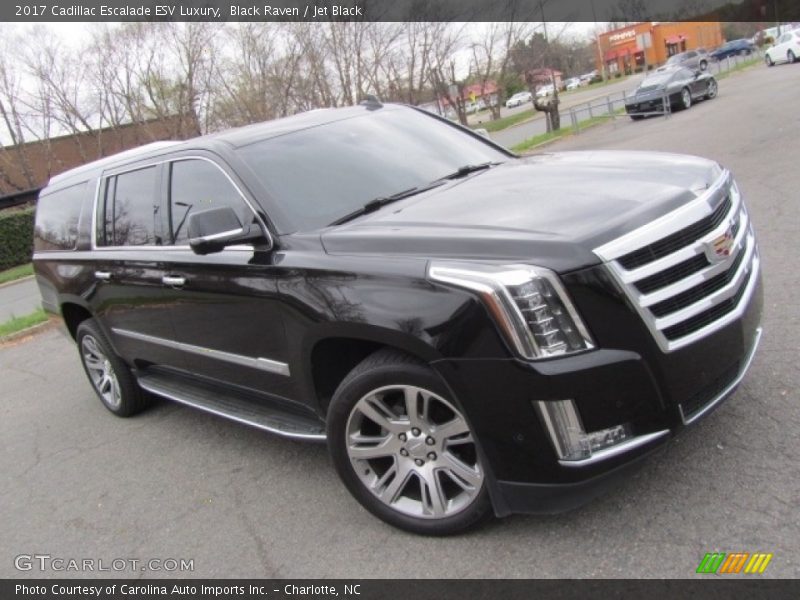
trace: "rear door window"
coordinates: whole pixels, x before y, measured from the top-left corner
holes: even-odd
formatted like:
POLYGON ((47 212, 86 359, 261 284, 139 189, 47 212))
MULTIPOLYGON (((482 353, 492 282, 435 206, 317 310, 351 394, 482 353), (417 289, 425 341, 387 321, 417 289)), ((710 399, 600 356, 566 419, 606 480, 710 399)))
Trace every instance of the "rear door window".
POLYGON ((159 207, 159 197, 157 191, 158 166, 151 166, 108 177, 105 182, 104 191, 98 217, 98 246, 128 246, 161 245, 161 239, 157 232, 157 222, 159 207))

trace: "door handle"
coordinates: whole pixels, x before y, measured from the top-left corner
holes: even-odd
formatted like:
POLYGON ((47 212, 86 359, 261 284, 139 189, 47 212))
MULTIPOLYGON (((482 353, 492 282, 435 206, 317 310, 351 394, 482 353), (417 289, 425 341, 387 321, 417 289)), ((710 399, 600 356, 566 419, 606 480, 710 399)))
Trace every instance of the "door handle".
POLYGON ((110 272, 102 271, 95 271, 94 275, 97 280, 104 281, 108 281, 112 278, 112 274, 110 272))
POLYGON ((162 283, 169 286, 174 287, 182 287, 185 283, 185 278, 177 276, 170 276, 166 275, 162 277, 162 283))

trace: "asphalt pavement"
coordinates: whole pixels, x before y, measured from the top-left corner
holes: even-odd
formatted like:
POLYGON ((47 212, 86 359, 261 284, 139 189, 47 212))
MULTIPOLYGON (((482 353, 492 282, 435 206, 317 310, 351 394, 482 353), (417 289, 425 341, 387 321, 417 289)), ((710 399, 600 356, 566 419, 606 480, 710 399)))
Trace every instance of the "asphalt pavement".
POLYGON ((19 317, 27 315, 41 308, 41 296, 35 278, 31 277, 19 281, 0 286, 0 323, 3 323, 15 317, 19 317))
POLYGON ((124 571, 103 576, 290 577, 692 577, 705 552, 767 552, 775 554, 763 577, 800 577, 800 467, 800 362, 800 312, 796 295, 800 282, 798 272, 800 114, 797 110, 800 64, 748 70, 720 81, 720 97, 671 116, 636 122, 620 119, 549 146, 549 150, 616 148, 685 152, 714 158, 732 169, 745 196, 759 236, 765 284, 764 338, 748 375, 737 393, 706 419, 687 430, 614 491, 577 511, 550 517, 512 516, 461 536, 436 540, 399 532, 372 517, 355 502, 338 481, 323 447, 288 441, 167 402, 131 420, 115 418, 102 407, 85 380, 74 346, 54 329, 0 349, 0 577, 56 576, 64 573, 15 570, 14 556, 37 553, 66 558, 192 559, 193 572, 124 571))

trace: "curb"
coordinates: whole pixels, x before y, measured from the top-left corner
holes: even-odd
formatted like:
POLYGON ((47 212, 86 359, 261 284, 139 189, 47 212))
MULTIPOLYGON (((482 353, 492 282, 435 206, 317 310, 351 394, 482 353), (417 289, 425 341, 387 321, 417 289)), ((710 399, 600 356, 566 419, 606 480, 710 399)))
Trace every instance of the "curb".
POLYGON ((16 341, 22 338, 34 335, 52 327, 55 326, 55 320, 49 318, 48 320, 11 334, 4 336, 0 336, 0 345, 10 342, 16 341))
POLYGON ((35 278, 35 275, 30 275, 24 277, 3 283, 0 283, 0 289, 24 282, 35 278))

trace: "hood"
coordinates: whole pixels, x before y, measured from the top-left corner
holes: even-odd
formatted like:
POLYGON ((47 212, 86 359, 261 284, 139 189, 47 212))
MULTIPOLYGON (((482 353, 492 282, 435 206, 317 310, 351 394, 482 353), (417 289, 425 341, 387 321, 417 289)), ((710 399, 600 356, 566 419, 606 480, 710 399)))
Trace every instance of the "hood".
POLYGON ((327 252, 334 254, 360 253, 472 259, 522 261, 563 272, 597 264, 600 260, 592 253, 593 249, 667 213, 695 198, 719 177, 721 169, 715 162, 691 156, 644 152, 595 151, 541 154, 508 162, 390 205, 346 224, 323 231, 322 242, 327 252))

